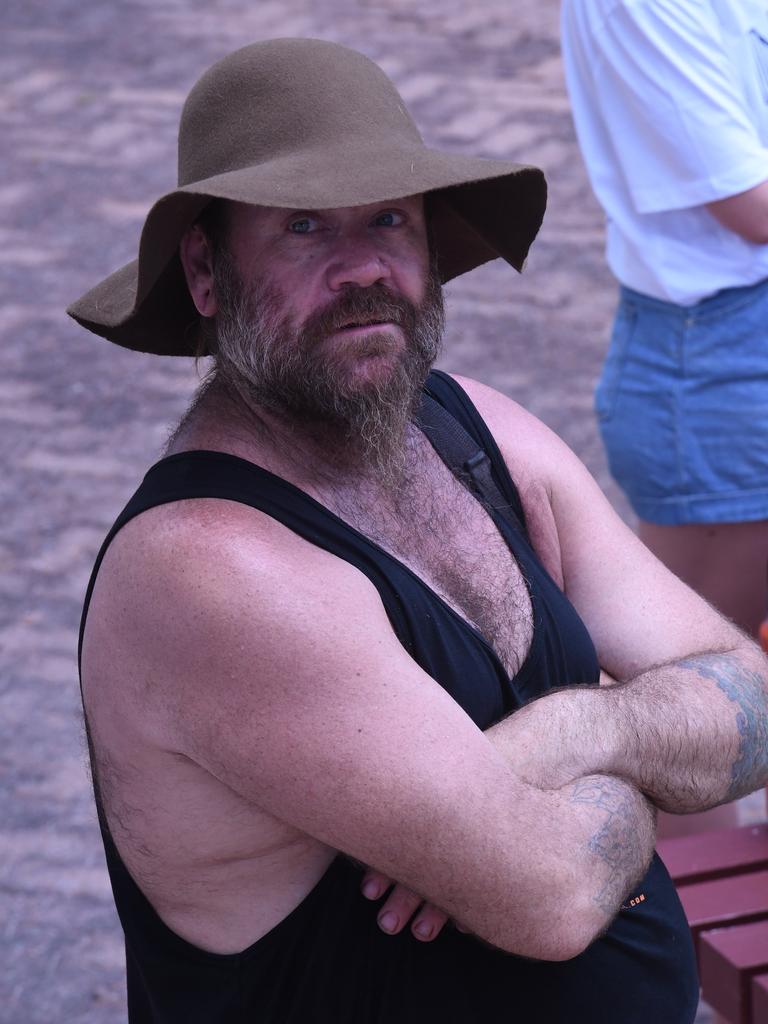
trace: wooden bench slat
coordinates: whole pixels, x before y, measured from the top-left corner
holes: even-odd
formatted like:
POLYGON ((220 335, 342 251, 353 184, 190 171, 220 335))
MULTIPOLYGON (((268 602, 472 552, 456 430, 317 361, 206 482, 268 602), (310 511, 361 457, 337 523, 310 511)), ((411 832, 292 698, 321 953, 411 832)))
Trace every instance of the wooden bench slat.
POLYGON ((698 937, 703 930, 746 923, 768 918, 768 871, 760 871, 752 873, 732 876, 678 887, 678 892, 698 950, 698 937))
POLYGON ((672 878, 678 886, 690 884, 762 869, 768 869, 768 823, 662 840, 658 843, 657 850, 672 878))
POLYGON ((768 972, 768 919, 758 922, 702 932, 699 939, 699 958, 700 974, 704 999, 733 1024, 753 1024, 751 1013, 752 994, 751 983, 754 976, 768 972))
POLYGON ((768 972, 752 978, 751 992, 752 1002, 752 1017, 754 1024, 768 1024, 768 972))

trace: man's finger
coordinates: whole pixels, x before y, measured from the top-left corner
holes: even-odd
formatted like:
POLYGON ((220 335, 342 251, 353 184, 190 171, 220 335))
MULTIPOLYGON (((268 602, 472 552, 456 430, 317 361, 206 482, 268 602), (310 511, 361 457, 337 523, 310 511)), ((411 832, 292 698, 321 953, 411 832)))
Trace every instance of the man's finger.
POLYGON ((380 911, 377 919, 380 928, 388 934, 396 934, 402 930, 422 903, 421 897, 405 887, 398 884, 393 889, 380 911))
MULTIPOLYGON (((379 913, 379 921, 381 928, 391 934, 401 931, 411 916, 418 910, 411 925, 412 932, 417 939, 426 942, 436 938, 448 920, 447 915, 431 904, 422 904, 421 898, 404 887, 397 885, 379 913), (385 918, 385 914, 393 914, 392 918, 385 918)), ((375 900, 380 898, 393 883, 391 878, 373 869, 368 869, 362 879, 361 890, 368 899, 375 900)))
POLYGON ((384 874, 373 869, 368 869, 364 875, 361 884, 361 890, 364 896, 371 900, 376 900, 382 897, 388 888, 393 885, 393 880, 384 874))
POLYGON ((411 930, 415 937, 421 941, 427 942, 436 938, 448 920, 447 914, 430 904, 425 904, 416 916, 411 926, 411 930))

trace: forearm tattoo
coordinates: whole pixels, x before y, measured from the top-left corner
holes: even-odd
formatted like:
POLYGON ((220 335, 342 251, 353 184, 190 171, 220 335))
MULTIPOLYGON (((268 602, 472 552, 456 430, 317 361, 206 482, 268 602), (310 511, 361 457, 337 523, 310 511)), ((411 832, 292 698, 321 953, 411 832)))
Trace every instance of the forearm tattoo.
POLYGON ((648 821, 639 821, 638 804, 627 784, 607 776, 592 776, 573 783, 570 799, 572 803, 590 804, 606 813, 603 823, 590 839, 588 847, 607 867, 608 875, 600 889, 592 898, 602 911, 609 915, 616 913, 624 897, 640 878, 647 865, 647 859, 642 856, 644 845, 637 834, 649 825, 648 821))
POLYGON ((736 720, 739 736, 739 753, 731 768, 731 781, 726 800, 730 800, 754 790, 765 783, 768 772, 768 700, 761 675, 746 668, 735 658, 725 654, 713 654, 694 657, 680 661, 680 667, 695 670, 704 678, 712 680, 735 706, 736 720))

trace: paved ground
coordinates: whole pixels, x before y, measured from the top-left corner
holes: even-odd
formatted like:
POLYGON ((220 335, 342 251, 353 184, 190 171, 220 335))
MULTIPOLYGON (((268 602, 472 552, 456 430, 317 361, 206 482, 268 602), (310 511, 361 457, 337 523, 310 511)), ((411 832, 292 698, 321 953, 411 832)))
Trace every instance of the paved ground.
POLYGON ((602 225, 575 146, 558 53, 556 0, 482 0, 473 7, 464 0, 315 0, 115 0, 4 0, 0 105, 0 266, 0 418, 6 482, 0 528, 0 571, 3 717, 0 762, 6 784, 0 797, 0 1024, 117 1024, 125 1019, 120 937, 105 875, 84 760, 75 660, 77 621, 89 567, 105 530, 159 449, 197 382, 190 363, 125 353, 80 330, 62 315, 64 306, 106 273, 133 257, 141 220, 152 198, 174 186, 176 124, 183 96, 203 68, 228 51, 251 40, 283 35, 312 35, 352 44, 379 61, 396 81, 432 145, 537 163, 547 170, 551 186, 551 209, 525 275, 518 279, 505 265, 484 268, 449 286, 449 333, 444 364, 494 384, 521 400, 566 437, 625 511, 606 474, 591 413, 591 392, 604 345, 613 289, 602 259, 602 225))

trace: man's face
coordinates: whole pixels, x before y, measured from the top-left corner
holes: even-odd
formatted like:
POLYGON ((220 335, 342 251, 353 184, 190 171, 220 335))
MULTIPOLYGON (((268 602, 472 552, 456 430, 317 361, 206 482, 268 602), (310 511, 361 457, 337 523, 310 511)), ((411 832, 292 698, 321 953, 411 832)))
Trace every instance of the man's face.
POLYGON ((435 273, 430 268, 421 196, 392 203, 321 211, 299 211, 232 204, 229 210, 225 246, 216 263, 218 370, 248 401, 301 422, 331 425, 341 432, 347 453, 356 448, 367 462, 383 466, 398 445, 424 379, 438 353, 442 329, 442 293, 435 273))
MULTIPOLYGON (((300 329, 306 321, 328 307, 346 291, 379 286, 416 304, 423 299, 429 260, 422 196, 414 196, 388 203, 338 209, 304 210, 260 207, 232 202, 228 208, 227 248, 241 279, 247 287, 257 282, 270 285, 284 297, 284 312, 293 329, 300 329)), ((329 342, 331 347, 350 347, 370 334, 370 328, 342 329, 329 342)), ((403 336, 396 323, 382 323, 376 333, 386 332, 395 346, 402 345, 403 336)))

